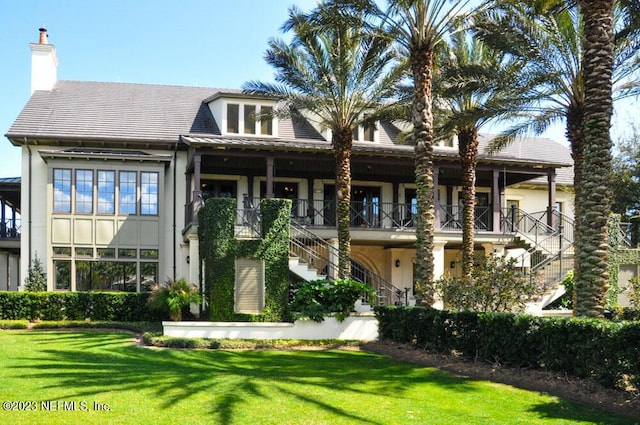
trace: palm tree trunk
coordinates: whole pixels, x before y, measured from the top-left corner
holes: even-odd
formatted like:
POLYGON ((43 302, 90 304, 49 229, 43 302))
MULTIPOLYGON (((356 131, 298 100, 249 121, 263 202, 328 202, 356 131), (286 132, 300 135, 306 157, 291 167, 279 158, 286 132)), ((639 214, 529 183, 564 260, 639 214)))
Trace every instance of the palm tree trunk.
POLYGON ((462 246, 462 275, 463 281, 470 284, 474 265, 474 244, 475 222, 475 196, 476 170, 478 146, 478 133, 477 128, 472 127, 461 130, 458 134, 459 154, 461 163, 463 184, 462 193, 463 210, 462 231, 463 235, 462 246))
MULTIPOLYGON (((584 164, 584 134, 583 127, 584 99, 582 99, 580 104, 571 105, 568 110, 566 116, 566 134, 567 139, 570 143, 574 170, 573 174, 574 202, 574 232, 573 241, 574 259, 579 258, 579 251, 581 246, 579 241, 581 220, 582 215, 581 200, 581 195, 582 179, 584 164)), ((579 275, 580 271, 576 260, 574 266, 574 282, 579 280, 579 275)), ((574 287, 573 294, 571 294, 574 307, 576 304, 576 292, 574 287)))
POLYGON ((434 210, 433 123, 432 104, 432 75, 433 53, 428 47, 411 53, 411 65, 414 79, 413 126, 413 134, 415 145, 415 170, 417 209, 416 224, 416 256, 414 281, 417 301, 424 305, 432 305, 434 301, 434 263, 433 254, 434 244, 433 240, 435 215, 434 210))
POLYGON ((606 292, 609 284, 608 219, 611 203, 610 190, 608 186, 611 173, 611 146, 610 129, 612 110, 613 35, 613 0, 580 0, 580 8, 584 23, 583 56, 583 64, 585 95, 584 126, 584 163, 580 193, 581 218, 579 222, 579 255, 577 259, 579 280, 575 281, 576 293, 576 302, 573 313, 578 316, 596 317, 603 316, 606 292))
POLYGON ((350 202, 351 186, 351 155, 353 136, 353 131, 349 129, 338 131, 333 132, 332 140, 334 151, 336 175, 336 202, 337 222, 338 244, 339 251, 338 266, 338 274, 341 279, 350 275, 350 250, 351 246, 350 227, 350 214, 351 206, 350 202))

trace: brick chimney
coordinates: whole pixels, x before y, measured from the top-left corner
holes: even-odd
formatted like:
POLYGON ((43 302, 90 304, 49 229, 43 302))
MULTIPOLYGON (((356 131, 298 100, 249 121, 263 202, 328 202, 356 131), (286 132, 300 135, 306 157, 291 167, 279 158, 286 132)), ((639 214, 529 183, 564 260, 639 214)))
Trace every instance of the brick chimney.
POLYGON ((30 43, 30 48, 32 53, 31 76, 31 95, 37 90, 51 90, 57 80, 57 71, 58 61, 54 45, 48 44, 48 38, 47 29, 43 27, 39 29, 40 34, 38 43, 30 43))

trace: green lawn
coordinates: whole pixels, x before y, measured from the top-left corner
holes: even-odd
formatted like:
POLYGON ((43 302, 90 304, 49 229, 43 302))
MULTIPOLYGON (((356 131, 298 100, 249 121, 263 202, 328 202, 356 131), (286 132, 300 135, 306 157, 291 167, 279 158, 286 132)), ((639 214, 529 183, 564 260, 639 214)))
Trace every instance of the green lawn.
POLYGON ((0 417, 0 424, 190 424, 447 424, 629 424, 635 421, 556 398, 489 382, 464 379, 435 369, 406 364, 375 354, 353 351, 208 351, 153 349, 135 346, 127 333, 100 331, 0 331, 0 400, 4 402, 0 417), (36 411, 5 411, 6 409, 31 408, 36 411))

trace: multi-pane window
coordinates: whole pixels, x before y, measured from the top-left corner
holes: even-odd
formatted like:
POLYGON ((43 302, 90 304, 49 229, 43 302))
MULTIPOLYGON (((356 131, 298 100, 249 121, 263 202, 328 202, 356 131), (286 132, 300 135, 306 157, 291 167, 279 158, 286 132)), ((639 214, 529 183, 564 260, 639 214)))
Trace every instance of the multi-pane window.
POLYGON ((244 105, 244 134, 255 134, 256 130, 256 105, 244 105))
POLYGON ((93 213, 93 170, 76 170, 75 193, 75 205, 76 213, 93 213))
POLYGON ((83 247, 53 246, 54 286, 55 290, 70 290, 72 286, 72 277, 75 282, 75 289, 79 291, 117 291, 134 292, 138 290, 143 291, 149 291, 158 283, 159 269, 159 250, 155 248, 118 248, 97 248, 83 247), (75 273, 70 272, 75 267, 75 273))
POLYGON ((140 203, 142 215, 158 215, 158 172, 141 172, 141 201, 140 203))
POLYGON ((227 104, 227 133, 239 133, 239 104, 227 104))
POLYGON ((101 214, 113 214, 115 211, 115 171, 102 171, 98 170, 98 180, 97 185, 98 191, 97 208, 97 212, 101 214))
POLYGON ((119 214, 136 214, 137 196, 137 172, 120 171, 119 176, 119 214))
POLYGON ((73 211, 80 214, 92 214, 95 210, 99 214, 114 214, 131 215, 139 213, 145 215, 159 215, 159 172, 118 171, 116 181, 116 171, 105 170, 63 169, 53 169, 53 213, 71 213, 73 204, 73 211))
POLYGON ((247 134, 252 135, 256 134, 267 135, 273 135, 274 131, 273 126, 273 118, 271 118, 273 111, 273 107, 257 105, 230 103, 226 105, 226 132, 236 134, 247 134))
POLYGON ((53 180, 54 202, 53 211, 60 213, 71 213, 71 170, 67 169, 53 169, 53 180))

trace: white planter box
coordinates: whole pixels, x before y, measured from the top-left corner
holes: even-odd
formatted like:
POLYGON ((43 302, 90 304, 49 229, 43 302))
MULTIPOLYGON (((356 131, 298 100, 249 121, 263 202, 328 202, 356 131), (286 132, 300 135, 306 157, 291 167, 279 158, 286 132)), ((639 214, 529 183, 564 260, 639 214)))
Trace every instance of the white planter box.
POLYGON ((325 317, 324 321, 319 323, 309 320, 299 320, 293 323, 213 322, 163 322, 164 335, 168 336, 194 338, 231 339, 258 339, 262 340, 279 339, 314 340, 330 339, 371 341, 378 340, 378 323, 376 318, 370 314, 362 315, 352 314, 342 322, 337 321, 334 317, 325 317))

